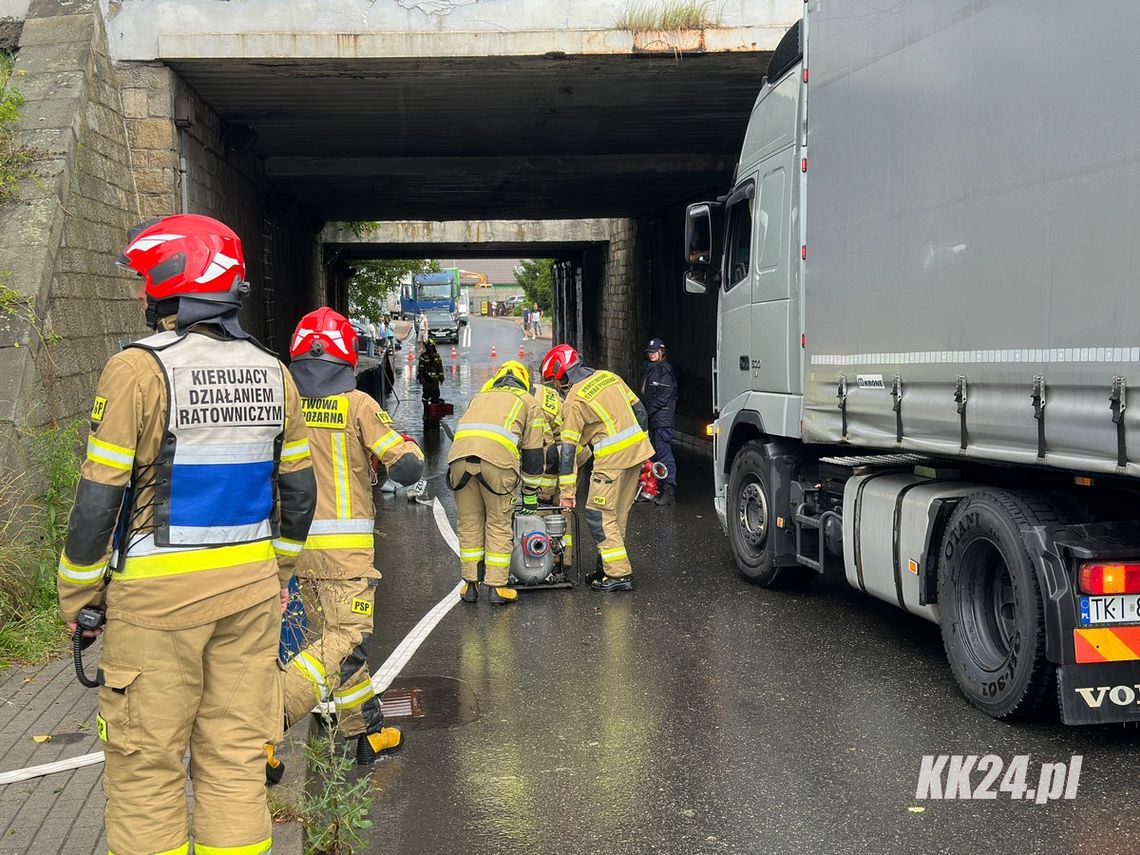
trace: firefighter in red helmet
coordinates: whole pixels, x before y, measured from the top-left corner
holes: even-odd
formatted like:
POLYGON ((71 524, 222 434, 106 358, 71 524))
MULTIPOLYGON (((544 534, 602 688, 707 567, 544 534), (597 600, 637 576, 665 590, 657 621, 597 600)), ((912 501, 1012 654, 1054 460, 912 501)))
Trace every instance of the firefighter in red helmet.
POLYGON ((614 373, 585 367, 576 349, 561 343, 546 353, 541 365, 543 379, 567 389, 562 407, 562 424, 559 448, 559 489, 563 506, 574 507, 576 500, 578 446, 592 449, 594 462, 585 509, 587 525, 598 547, 598 569, 590 585, 593 589, 606 592, 633 590, 633 573, 625 545, 628 516, 636 495, 638 476, 642 463, 654 454, 646 432, 647 418, 644 406, 623 380, 614 373))
POLYGON ((157 332, 111 357, 97 385, 86 455, 58 571, 59 609, 74 633, 80 611, 105 609, 106 629, 100 671, 97 725, 105 754, 106 832, 109 849, 119 855, 189 851, 192 836, 198 851, 260 853, 271 849, 271 824, 264 791, 265 748, 281 735, 277 649, 286 587, 313 514, 316 490, 297 389, 284 366, 239 326, 238 311, 248 289, 240 239, 226 225, 205 216, 179 214, 135 226, 119 263, 141 275, 148 325, 157 332), (195 804, 191 829, 187 812, 185 753, 189 747, 195 804))
POLYGON ((290 370, 300 391, 318 489, 316 515, 295 570, 309 625, 302 649, 285 665, 286 724, 302 719, 316 703, 335 702, 340 727, 348 736, 357 736, 357 762, 363 765, 400 746, 401 732, 395 727, 384 727, 380 702, 372 688, 367 661, 373 627, 376 586, 382 575, 375 569, 371 455, 387 465, 391 478, 405 486, 420 482, 425 462, 419 447, 393 429, 390 416, 374 399, 356 388, 354 369, 357 362, 356 333, 347 319, 327 306, 310 313, 299 322, 290 347, 290 370))

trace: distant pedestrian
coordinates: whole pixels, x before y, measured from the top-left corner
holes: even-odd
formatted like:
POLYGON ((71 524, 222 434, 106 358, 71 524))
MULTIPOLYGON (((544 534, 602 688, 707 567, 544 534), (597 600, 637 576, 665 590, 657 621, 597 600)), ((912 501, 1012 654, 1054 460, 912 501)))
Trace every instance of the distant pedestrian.
POLYGON ((649 434, 654 450, 653 461, 662 463, 667 470, 663 486, 655 502, 658 506, 674 505, 676 484, 676 464, 671 445, 675 431, 675 413, 678 396, 678 371, 668 360, 664 342, 659 338, 652 338, 646 346, 647 361, 644 365, 644 377, 641 397, 648 412, 649 434))
POLYGON ((429 338, 429 322, 426 313, 424 313, 419 316, 418 325, 418 341, 425 346, 429 338))
POLYGON ((531 323, 532 339, 541 335, 541 321, 542 313, 537 302, 535 302, 531 314, 531 323))
POLYGON ((529 307, 524 306, 522 316, 522 324, 523 338, 526 339, 530 337, 531 314, 529 307))
POLYGON ((368 337, 366 342, 367 350, 367 355, 372 358, 375 358, 376 350, 376 344, 378 333, 376 324, 369 319, 366 323, 366 329, 368 333, 368 337))

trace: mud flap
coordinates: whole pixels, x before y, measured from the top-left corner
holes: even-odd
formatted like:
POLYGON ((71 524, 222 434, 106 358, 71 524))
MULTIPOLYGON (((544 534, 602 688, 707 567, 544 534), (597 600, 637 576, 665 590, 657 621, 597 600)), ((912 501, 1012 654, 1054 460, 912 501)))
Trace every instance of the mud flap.
POLYGON ((799 461, 793 446, 777 441, 765 443, 764 449, 769 461, 769 481, 772 493, 773 513, 775 524, 772 529, 771 550, 775 566, 798 566, 796 544, 792 487, 795 480, 799 461))
POLYGON ((1134 722, 1140 722, 1140 660, 1066 665, 1059 668, 1058 675, 1062 719, 1065 724, 1071 725, 1134 722))

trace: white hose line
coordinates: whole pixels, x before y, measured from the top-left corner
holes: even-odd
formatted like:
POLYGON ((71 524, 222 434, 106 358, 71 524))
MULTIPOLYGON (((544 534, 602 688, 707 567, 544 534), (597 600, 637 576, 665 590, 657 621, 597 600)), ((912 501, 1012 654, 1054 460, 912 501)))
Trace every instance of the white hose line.
MULTIPOLYGON (((461 583, 457 583, 417 624, 391 653, 370 682, 376 695, 382 694, 399 674, 427 637, 443 618, 459 601, 459 588, 461 583)), ((33 766, 0 774, 0 785, 16 783, 60 772, 69 771, 104 762, 104 754, 100 751, 50 763, 33 766)), ((437 497, 433 502, 433 515, 441 536, 455 554, 459 556, 459 541, 437 497)), ((334 712, 331 702, 328 707, 329 712, 334 712)))

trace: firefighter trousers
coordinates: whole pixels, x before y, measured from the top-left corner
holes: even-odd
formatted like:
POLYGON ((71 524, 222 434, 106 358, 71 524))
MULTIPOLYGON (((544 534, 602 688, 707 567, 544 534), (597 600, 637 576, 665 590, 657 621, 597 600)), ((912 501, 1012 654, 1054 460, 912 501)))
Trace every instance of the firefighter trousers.
POLYGON ((590 481, 585 513, 588 527, 597 546, 605 574, 611 577, 622 577, 633 575, 625 544, 625 537, 629 513, 636 496, 641 464, 628 468, 611 470, 599 469, 596 462, 590 481))
POLYGON ((367 578, 339 580, 298 577, 298 586, 308 625, 304 632, 304 646, 285 666, 285 722, 290 726, 300 720, 319 703, 332 699, 336 707, 338 727, 348 736, 378 732, 384 723, 381 705, 372 688, 367 659, 372 636, 376 580, 367 578))
POLYGON ((105 753, 104 790, 106 797, 105 820, 108 848, 115 855, 143 855, 188 851, 190 833, 183 757, 189 746, 194 801, 193 834, 198 852, 262 855, 271 851, 271 824, 265 795, 265 744, 281 737, 282 701, 276 661, 281 622, 280 600, 276 597, 203 626, 174 630, 146 629, 116 619, 108 620, 100 670, 104 683, 99 689, 97 725, 105 753))
POLYGON ((467 475, 466 482, 455 493, 458 516, 458 536, 460 547, 460 566, 462 579, 474 582, 478 580, 478 563, 485 562, 485 584, 492 587, 501 587, 507 584, 513 541, 513 519, 516 492, 520 478, 518 472, 477 460, 454 460, 449 473, 450 484, 459 485, 467 475))

